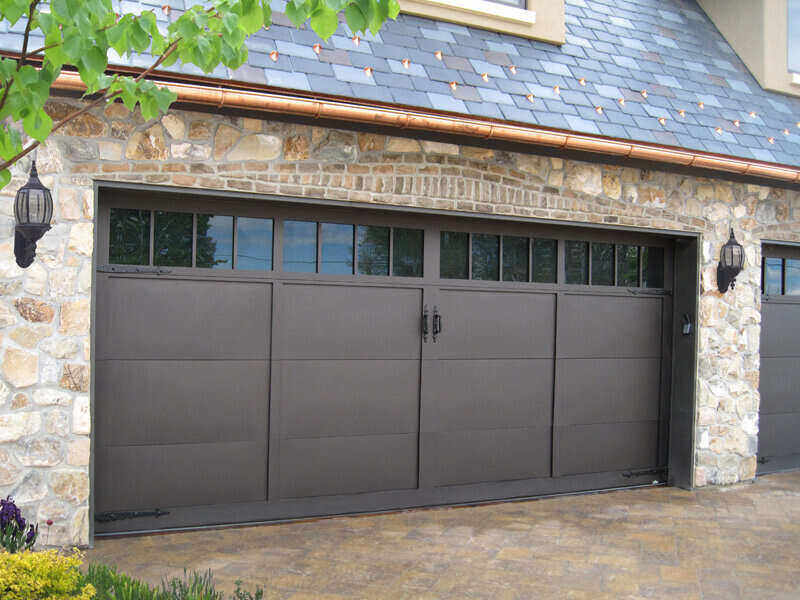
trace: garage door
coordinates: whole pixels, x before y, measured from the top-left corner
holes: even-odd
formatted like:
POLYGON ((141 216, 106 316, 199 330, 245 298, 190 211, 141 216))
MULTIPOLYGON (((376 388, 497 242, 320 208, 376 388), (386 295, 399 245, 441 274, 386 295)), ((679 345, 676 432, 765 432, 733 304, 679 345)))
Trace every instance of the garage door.
POLYGON ((800 247, 763 246, 763 277, 760 392, 761 397, 759 427, 758 474, 800 468, 800 353, 800 247))
POLYGON ((101 197, 96 333, 96 528, 99 533, 267 520, 540 495, 665 481, 670 362, 671 242, 641 234, 277 203, 265 204, 112 191, 101 197))

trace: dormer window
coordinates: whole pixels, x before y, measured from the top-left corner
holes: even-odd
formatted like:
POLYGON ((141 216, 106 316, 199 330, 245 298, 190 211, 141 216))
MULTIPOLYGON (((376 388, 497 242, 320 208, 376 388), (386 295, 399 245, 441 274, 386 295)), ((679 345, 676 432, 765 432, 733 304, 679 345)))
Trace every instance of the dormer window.
MULTIPOLYGON (((447 22, 500 32, 526 38, 535 39, 559 45, 565 43, 565 15, 564 0, 399 0, 402 12, 447 22)), ((455 39, 450 42, 458 43, 455 39)))

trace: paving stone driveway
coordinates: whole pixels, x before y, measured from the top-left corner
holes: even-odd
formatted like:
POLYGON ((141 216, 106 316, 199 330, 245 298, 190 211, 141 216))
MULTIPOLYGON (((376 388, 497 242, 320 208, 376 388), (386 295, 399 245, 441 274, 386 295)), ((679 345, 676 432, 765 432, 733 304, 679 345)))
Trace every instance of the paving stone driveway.
POLYGON ((654 488, 460 508, 420 510, 374 516, 334 518, 308 522, 98 540, 88 559, 114 564, 133 575, 156 582, 166 575, 180 574, 184 569, 212 569, 221 588, 228 589, 236 579, 267 588, 267 598, 328 600, 348 598, 386 599, 467 599, 613 598, 800 599, 800 472, 761 477, 753 484, 691 492, 668 488, 654 488))

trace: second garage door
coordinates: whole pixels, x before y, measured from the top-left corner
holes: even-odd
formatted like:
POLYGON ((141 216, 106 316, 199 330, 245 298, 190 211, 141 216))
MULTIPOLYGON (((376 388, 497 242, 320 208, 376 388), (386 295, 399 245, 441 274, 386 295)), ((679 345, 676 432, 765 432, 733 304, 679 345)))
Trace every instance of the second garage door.
POLYGON ((800 248, 787 246, 767 246, 763 247, 763 280, 761 344, 759 441, 758 456, 758 473, 763 474, 783 470, 800 468, 800 369, 800 248))
POLYGON ((280 204, 264 204, 115 192, 102 198, 100 220, 102 265, 98 271, 96 389, 97 438, 96 491, 97 531, 109 532, 263 520, 536 495, 665 481, 669 373, 671 248, 668 239, 628 233, 280 204))

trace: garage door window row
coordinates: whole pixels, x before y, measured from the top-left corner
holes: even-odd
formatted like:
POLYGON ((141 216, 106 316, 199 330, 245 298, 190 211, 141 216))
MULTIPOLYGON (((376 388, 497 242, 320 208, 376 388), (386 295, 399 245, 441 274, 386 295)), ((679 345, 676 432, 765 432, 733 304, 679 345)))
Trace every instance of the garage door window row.
MULTIPOLYGON (((278 266, 283 272, 423 278, 424 248, 424 230, 418 229, 294 219, 280 220, 277 225, 273 219, 224 215, 123 208, 111 208, 109 218, 109 262, 113 264, 150 266, 272 271, 273 265, 274 226, 281 227, 282 259, 278 266)), ((664 249, 658 247, 456 231, 440 231, 440 275, 442 279, 583 285, 664 288, 664 249)), ((800 294, 800 260, 769 258, 764 262, 764 290, 771 294, 800 294)))
POLYGON ((340 275, 360 275, 418 277, 423 277, 423 230, 413 229, 293 220, 286 220, 283 226, 283 272, 317 273, 340 275))
POLYGON ((109 261, 114 264, 209 268, 213 269, 272 270, 273 232, 273 219, 116 208, 112 208, 109 217, 109 261))
POLYGON ((794 259, 771 257, 767 257, 762 260, 762 292, 766 295, 800 295, 800 259, 794 259))
POLYGON ((664 288, 664 248, 609 243, 574 241, 565 241, 565 280, 566 284, 631 287, 664 288))
MULTIPOLYGON (((442 231, 440 241, 440 271, 442 279, 450 279, 550 283, 557 283, 558 255, 558 240, 477 233, 442 231)), ((664 248, 569 240, 564 242, 565 264, 565 283, 570 284, 660 288, 664 286, 664 248)))

